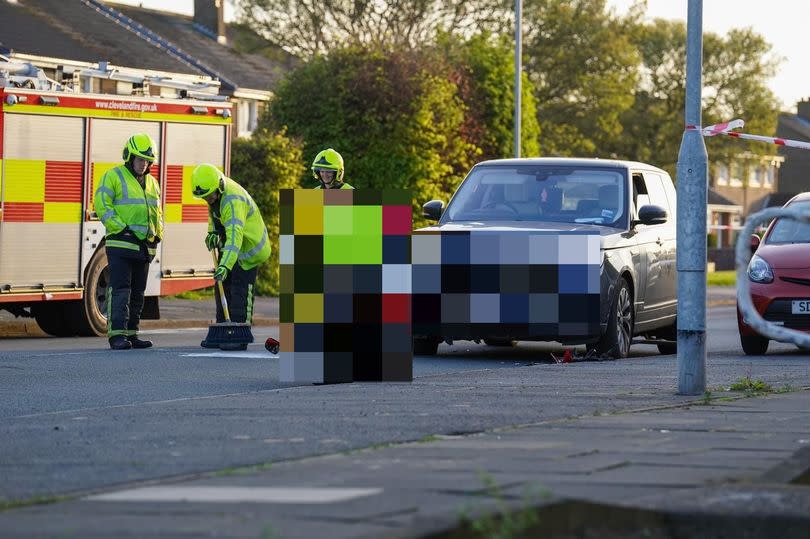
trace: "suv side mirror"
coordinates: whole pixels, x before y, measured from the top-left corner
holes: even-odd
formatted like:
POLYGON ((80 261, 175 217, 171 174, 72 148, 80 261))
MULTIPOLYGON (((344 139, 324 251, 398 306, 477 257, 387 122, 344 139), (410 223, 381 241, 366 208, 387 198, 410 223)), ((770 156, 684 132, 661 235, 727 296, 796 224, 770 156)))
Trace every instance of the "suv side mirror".
POLYGON ((755 253, 759 246, 761 242, 761 240, 759 236, 755 234, 752 234, 750 238, 750 250, 752 255, 755 253))
POLYGON ((666 222, 668 215, 665 209, 656 205, 645 205, 640 208, 638 213, 639 219, 634 222, 646 225, 662 224, 666 222))
POLYGON ((423 217, 433 221, 438 221, 440 218, 444 208, 444 202, 440 200, 432 200, 422 205, 423 211, 423 217))

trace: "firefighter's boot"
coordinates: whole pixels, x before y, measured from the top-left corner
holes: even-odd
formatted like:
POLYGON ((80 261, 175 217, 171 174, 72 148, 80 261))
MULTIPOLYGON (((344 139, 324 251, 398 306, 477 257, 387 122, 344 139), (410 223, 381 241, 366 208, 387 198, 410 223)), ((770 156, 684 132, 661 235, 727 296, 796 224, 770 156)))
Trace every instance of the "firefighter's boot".
POLYGON ((128 336, 127 339, 131 344, 132 348, 139 349, 149 348, 153 346, 152 341, 139 339, 136 335, 128 336))
POLYGON ((109 339, 110 348, 114 350, 127 350, 132 348, 132 344, 125 336, 121 335, 117 335, 110 338, 109 339))

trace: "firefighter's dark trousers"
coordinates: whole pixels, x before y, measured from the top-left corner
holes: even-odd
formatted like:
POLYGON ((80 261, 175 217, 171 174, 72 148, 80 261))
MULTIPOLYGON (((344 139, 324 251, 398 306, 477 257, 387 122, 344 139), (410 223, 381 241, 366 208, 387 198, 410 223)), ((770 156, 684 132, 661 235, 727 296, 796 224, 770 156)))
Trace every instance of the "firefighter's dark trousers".
POLYGON ((146 286, 149 264, 145 249, 141 252, 112 248, 106 248, 109 267, 109 284, 107 296, 107 336, 111 337, 119 335, 132 336, 137 335, 142 311, 144 304, 144 294, 146 286))
MULTIPOLYGON (((255 267, 250 270, 243 270, 237 262, 223 283, 231 321, 239 323, 252 323, 254 288, 259 267, 255 267)), ((218 290, 216 290, 216 319, 218 323, 225 321, 218 290)))

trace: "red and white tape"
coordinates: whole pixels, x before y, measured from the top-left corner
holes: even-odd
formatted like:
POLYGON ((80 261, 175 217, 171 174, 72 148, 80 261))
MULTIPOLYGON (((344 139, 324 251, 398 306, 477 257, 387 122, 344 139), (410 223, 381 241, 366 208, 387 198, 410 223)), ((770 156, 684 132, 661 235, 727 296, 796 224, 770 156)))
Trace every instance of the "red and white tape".
POLYGON ((685 130, 699 130, 704 137, 709 137, 719 135, 724 135, 736 138, 751 140, 783 146, 792 147, 810 150, 810 143, 806 142, 787 139, 742 133, 731 130, 736 129, 741 129, 744 125, 743 119, 736 119, 731 121, 712 125, 703 128, 693 125, 687 125, 685 130))

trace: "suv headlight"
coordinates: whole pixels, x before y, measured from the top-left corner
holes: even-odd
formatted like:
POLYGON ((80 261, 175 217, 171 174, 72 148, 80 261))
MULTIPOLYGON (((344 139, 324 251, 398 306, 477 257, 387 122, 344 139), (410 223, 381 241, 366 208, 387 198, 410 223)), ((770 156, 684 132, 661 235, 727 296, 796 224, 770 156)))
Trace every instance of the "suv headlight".
POLYGON ((762 258, 756 255, 755 254, 749 262, 748 271, 748 276, 751 281, 759 283, 771 283, 774 279, 773 271, 769 264, 762 258))

